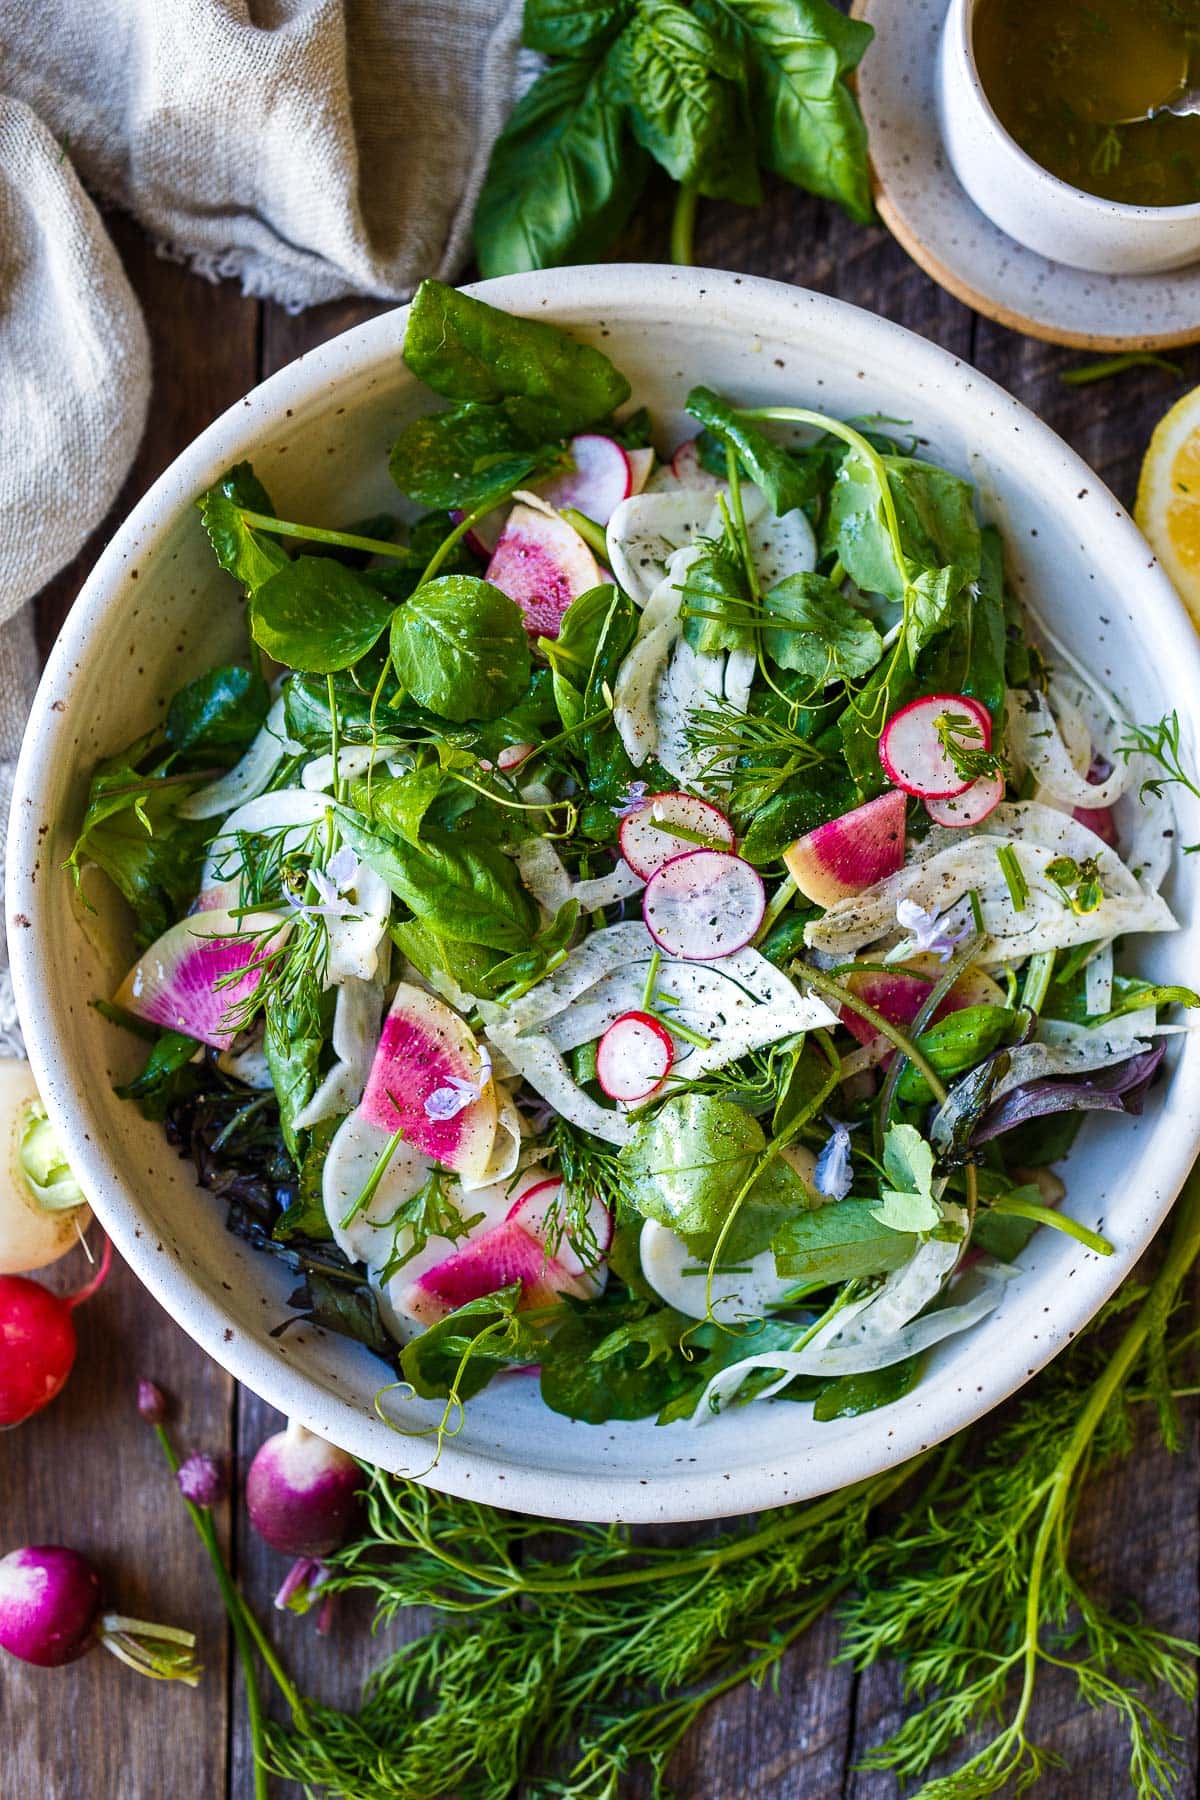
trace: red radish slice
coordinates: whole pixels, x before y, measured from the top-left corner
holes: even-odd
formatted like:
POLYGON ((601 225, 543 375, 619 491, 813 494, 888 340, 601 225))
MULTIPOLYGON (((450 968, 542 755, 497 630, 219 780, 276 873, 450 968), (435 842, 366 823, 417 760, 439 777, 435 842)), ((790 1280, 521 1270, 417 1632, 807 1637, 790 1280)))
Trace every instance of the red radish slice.
POLYGON ((226 1016, 248 999, 261 981, 267 959, 279 945, 290 923, 281 914, 268 912, 236 916, 228 911, 217 910, 192 915, 176 923, 142 954, 114 996, 114 1003, 144 1020, 180 1032, 217 1049, 229 1050, 238 1031, 225 1025, 226 1016))
POLYGON ((692 439, 679 446, 672 459, 671 466, 676 477, 683 486, 694 489, 713 492, 721 485, 719 478, 704 468, 700 460, 696 439, 692 439))
POLYGON ((1005 788, 1004 777, 997 773, 978 778, 961 795, 945 798, 930 798, 925 801, 925 808, 929 816, 935 823, 950 828, 974 826, 986 819, 1003 800, 1005 788))
POLYGON ((907 798, 898 787, 814 829, 784 852, 784 862, 801 895, 826 908, 843 898, 857 894, 901 869, 905 855, 907 798))
POLYGON ((735 836, 731 823, 718 807, 684 792, 678 791, 650 795, 623 818, 619 831, 619 845, 623 858, 636 875, 646 881, 667 862, 680 855, 691 841, 674 833, 670 827, 680 827, 687 832, 700 834, 716 845, 734 848, 735 836))
MULTIPOLYGON (((855 996, 870 1005, 887 1020, 903 1029, 910 1026, 930 993, 931 979, 935 981, 943 966, 935 955, 916 954, 889 971, 867 970, 847 976, 844 983, 855 996)), ((1004 992, 983 970, 969 966, 949 991, 933 1015, 934 1022, 952 1012, 969 1006, 1004 1003, 1004 992)), ((861 1045, 871 1043, 877 1034, 872 1024, 847 1006, 841 1013, 841 1021, 861 1045)))
POLYGON ((473 1035, 461 1017, 442 1001, 410 984, 401 983, 389 1009, 358 1113, 388 1137, 401 1129, 404 1144, 468 1179, 478 1179, 488 1166, 497 1128, 496 1092, 473 1035))
POLYGON ((557 1175, 527 1187, 509 1210, 507 1220, 518 1224, 552 1252, 557 1263, 571 1276, 585 1278, 594 1292, 604 1285, 603 1259, 611 1245, 614 1227, 612 1214, 598 1197, 590 1196, 577 1233, 572 1230, 575 1220, 565 1215, 562 1206, 562 1181, 557 1175))
POLYGON ((556 508, 572 507, 600 525, 606 525, 616 506, 634 491, 632 473, 628 453, 616 440, 600 434, 588 433, 571 438, 569 447, 575 466, 542 486, 539 490, 548 504, 556 508))
POLYGON ((674 1046, 669 1032, 655 1017, 640 1011, 632 1011, 622 1015, 610 1025, 600 1038, 597 1050, 597 1078, 602 1089, 611 1098, 628 1103, 642 1101, 654 1093, 666 1078, 674 1061, 674 1046))
POLYGON ((1097 808, 1077 807, 1072 810, 1072 818, 1092 831, 1108 846, 1115 849, 1118 843, 1118 837, 1113 812, 1110 807, 1097 808))
POLYGON ((731 853, 701 849, 673 858, 658 869, 649 881, 643 895, 643 919, 656 944, 668 954, 692 961, 718 960, 746 946, 757 932, 765 911, 765 893, 762 879, 747 861, 731 853))
POLYGON ((949 716, 968 716, 982 736, 970 741, 972 748, 990 749, 992 730, 991 719, 986 709, 968 696, 939 694, 916 699, 898 711, 887 723, 880 742, 880 761, 891 782, 922 799, 950 798, 965 792, 972 782, 962 779, 943 746, 937 728, 939 721, 949 716))
POLYGON ((486 572, 486 579, 512 598, 521 609, 527 630, 534 635, 557 637, 563 616, 572 601, 603 582, 601 572, 589 548, 575 530, 563 520, 520 503, 513 508, 486 572))
POLYGON ((643 447, 626 451, 630 467, 631 485, 630 494, 637 494, 643 491, 654 467, 656 453, 652 447, 643 447))
POLYGON ((536 747, 532 742, 522 742, 506 746, 499 751, 495 765, 503 772, 508 772, 516 768, 532 754, 536 747))

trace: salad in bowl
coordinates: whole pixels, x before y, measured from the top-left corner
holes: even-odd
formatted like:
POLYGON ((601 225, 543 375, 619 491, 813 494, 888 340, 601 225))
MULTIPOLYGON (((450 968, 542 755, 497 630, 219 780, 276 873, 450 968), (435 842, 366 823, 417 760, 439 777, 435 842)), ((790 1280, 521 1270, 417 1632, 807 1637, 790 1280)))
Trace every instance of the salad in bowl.
POLYGON ((920 1382, 924 1354, 994 1312, 1034 1231, 1066 1232, 1100 1256, 1112 1245, 1061 1208, 1063 1159, 1087 1113, 1138 1114, 1194 993, 1139 973, 1137 940, 1176 927, 1161 888, 1175 837, 1168 787, 1183 779, 1177 720, 1140 727, 1005 580, 1005 546, 963 477, 922 458, 896 422, 827 416, 807 403, 747 408, 703 385, 681 395, 693 434, 672 446, 603 350, 430 281, 412 303, 403 351, 409 370, 450 406, 409 420, 389 448, 397 512, 342 522, 281 519, 255 466, 237 463, 197 500, 215 558, 245 595, 246 656, 197 676, 172 697, 160 725, 96 767, 70 869, 99 865, 132 908, 139 952, 104 1016, 148 1042, 143 1069, 119 1091, 157 1122, 240 1236, 296 1273, 293 1314, 360 1341, 381 1358, 378 1408, 400 1389, 428 1401, 439 1438, 489 1382, 535 1377, 545 1406, 575 1421, 695 1422, 773 1397, 810 1403, 818 1423, 892 1404, 920 1382))

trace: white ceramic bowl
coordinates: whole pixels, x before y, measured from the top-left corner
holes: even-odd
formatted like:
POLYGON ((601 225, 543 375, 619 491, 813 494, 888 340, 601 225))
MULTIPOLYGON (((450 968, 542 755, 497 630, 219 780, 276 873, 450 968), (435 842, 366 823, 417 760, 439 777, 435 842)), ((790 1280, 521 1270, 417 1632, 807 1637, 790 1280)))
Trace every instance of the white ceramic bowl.
MULTIPOLYGON (((230 462, 252 457, 285 517, 320 520, 363 516, 393 503, 385 452, 401 421, 431 404, 399 360, 406 315, 401 309, 361 325, 282 371, 219 419, 164 474, 109 545, 71 614, 40 687, 17 776, 9 857, 9 933, 19 999, 35 1072, 80 1179, 121 1252, 173 1317, 220 1362, 267 1400, 365 1459, 405 1473, 426 1469, 430 1448, 380 1423, 372 1404, 384 1366, 354 1344, 298 1326, 278 1340, 267 1335, 287 1315, 288 1273, 225 1232, 221 1204, 198 1189, 157 1129, 112 1095, 110 1083, 133 1072, 143 1050, 88 1005, 111 990, 129 961, 128 925, 97 879, 98 915, 81 921, 60 865, 72 841, 92 764, 162 716, 165 697, 238 643, 241 600, 213 561, 192 501, 230 462)), ((968 366, 909 332, 829 297, 727 273, 616 265, 498 279, 472 290, 503 308, 553 320, 610 351, 669 439, 685 435, 682 398, 700 380, 748 404, 793 401, 849 416, 875 412, 911 422, 929 456, 979 480, 985 509, 1004 530, 1014 576, 1144 720, 1200 692, 1200 651, 1182 608, 1131 521, 1078 457, 1028 411, 968 366)), ((548 1516, 636 1520, 711 1517, 810 1497, 894 1464, 977 1417, 1022 1383, 1083 1325, 1131 1266, 1173 1200, 1193 1156, 1200 1113, 1200 1045, 1186 1039, 1141 1121, 1093 1120, 1069 1162, 1070 1210, 1114 1239, 1117 1254, 1105 1261, 1053 1232, 1039 1233, 997 1313, 971 1332, 939 1347, 913 1395, 878 1414, 816 1426, 806 1405, 784 1403, 734 1412, 700 1426, 576 1425, 542 1408, 534 1382, 509 1377, 469 1403, 462 1432, 447 1442, 431 1482, 453 1492, 548 1516)), ((1138 966, 1161 979, 1189 978, 1200 954, 1195 862, 1182 858, 1172 880, 1182 933, 1146 942, 1138 966)), ((1186 796, 1182 841, 1200 838, 1200 809, 1186 796)), ((431 1408, 391 1402, 395 1418, 427 1425, 431 1408)))
POLYGON ((972 21, 978 0, 950 0, 942 32, 937 79, 938 113, 944 145, 955 175, 977 207, 1011 238, 1055 261, 1102 274, 1142 274, 1178 269, 1200 258, 1200 203, 1156 207, 1119 203, 1088 193, 1051 174, 1019 147, 995 114, 980 81, 972 44, 972 21))

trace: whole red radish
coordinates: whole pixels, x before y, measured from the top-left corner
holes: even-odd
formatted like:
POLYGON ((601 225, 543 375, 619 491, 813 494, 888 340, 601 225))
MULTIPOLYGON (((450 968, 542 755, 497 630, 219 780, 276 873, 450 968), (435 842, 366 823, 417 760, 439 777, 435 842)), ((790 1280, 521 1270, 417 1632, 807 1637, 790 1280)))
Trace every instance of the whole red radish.
POLYGON ((0 1427, 16 1426, 46 1407, 64 1387, 76 1358, 77 1340, 73 1317, 74 1309, 93 1295, 105 1279, 111 1264, 111 1244, 107 1237, 97 1271, 86 1285, 68 1296, 59 1296, 25 1276, 0 1276, 0 1427))
POLYGON ((18 1659, 36 1666, 50 1668, 70 1664, 100 1644, 136 1671, 156 1679, 179 1679, 194 1687, 201 1672, 192 1655, 195 1639, 192 1633, 101 1611, 103 1594, 100 1577, 85 1557, 66 1546, 40 1545, 19 1548, 0 1558, 0 1646, 18 1659))

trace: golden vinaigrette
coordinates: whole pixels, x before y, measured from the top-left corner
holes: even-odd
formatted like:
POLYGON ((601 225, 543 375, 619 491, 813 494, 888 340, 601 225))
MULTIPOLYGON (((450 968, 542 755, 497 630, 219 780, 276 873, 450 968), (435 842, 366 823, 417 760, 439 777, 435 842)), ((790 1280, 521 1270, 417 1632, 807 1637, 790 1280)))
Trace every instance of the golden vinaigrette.
POLYGON ((1146 119, 1146 114, 1200 79, 1200 0, 979 0, 973 23, 973 46, 981 83, 999 119, 1020 147, 1051 173, 1074 186, 1115 201, 1140 205, 1167 206, 1200 202, 1200 117, 1146 119))

